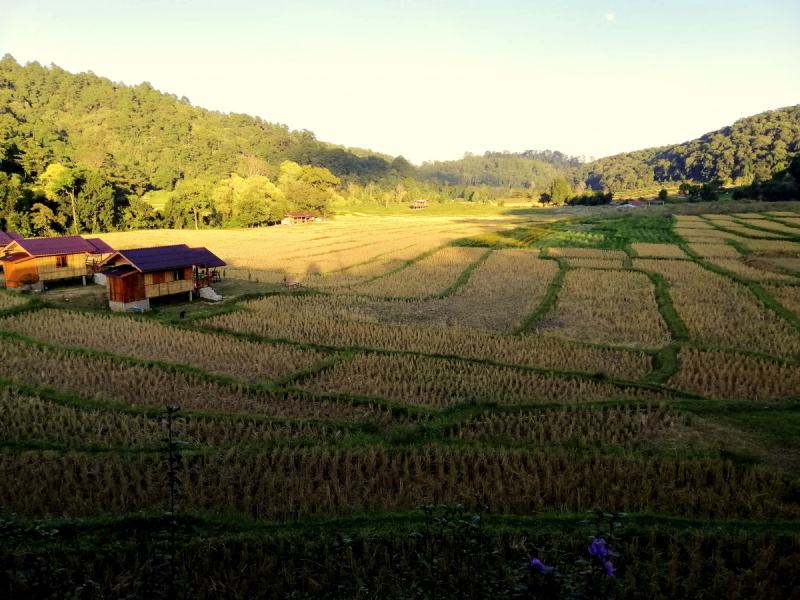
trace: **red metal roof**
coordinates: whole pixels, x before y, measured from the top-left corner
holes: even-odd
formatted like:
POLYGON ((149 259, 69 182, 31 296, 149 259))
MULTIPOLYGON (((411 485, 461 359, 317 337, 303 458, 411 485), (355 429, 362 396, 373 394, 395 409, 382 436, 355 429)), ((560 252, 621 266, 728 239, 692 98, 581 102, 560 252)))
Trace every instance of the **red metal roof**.
POLYGON ((176 245, 126 250, 118 251, 106 259, 103 264, 113 261, 118 257, 122 258, 140 272, 156 271, 198 265, 210 267, 220 267, 227 264, 205 248, 191 248, 184 244, 176 245))
POLYGON ((286 217, 293 217, 297 218, 302 217, 310 217, 315 218, 318 216, 317 215, 310 213, 288 213, 283 216, 286 217))
POLYGON ((7 245, 13 241, 25 239, 17 233, 12 231, 6 232, 0 231, 0 246, 7 245))
POLYGON ((87 253, 94 254, 99 252, 97 247, 94 244, 79 236, 65 236, 67 237, 25 239, 13 240, 26 252, 32 256, 42 256, 66 254, 87 253))

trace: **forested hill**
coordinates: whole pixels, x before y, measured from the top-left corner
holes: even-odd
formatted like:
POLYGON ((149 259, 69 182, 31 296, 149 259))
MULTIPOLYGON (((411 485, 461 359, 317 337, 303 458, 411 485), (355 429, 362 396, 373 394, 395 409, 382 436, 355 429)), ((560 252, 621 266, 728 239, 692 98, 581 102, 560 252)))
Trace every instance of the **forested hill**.
POLYGON ((582 181, 596 190, 605 188, 614 191, 650 186, 657 182, 680 181, 708 182, 716 178, 735 185, 752 183, 753 178, 767 180, 772 174, 785 168, 794 154, 800 152, 800 105, 766 112, 738 120, 732 125, 704 135, 698 139, 675 145, 649 149, 606 157, 584 165, 577 169, 573 178, 576 183, 582 181))
POLYGON ((274 177, 285 160, 327 168, 336 175, 358 180, 371 180, 392 175, 402 177, 414 174, 414 168, 405 160, 358 149, 347 149, 319 142, 310 131, 291 131, 287 127, 243 114, 225 114, 191 106, 188 99, 159 92, 147 83, 129 87, 89 73, 72 74, 56 66, 44 67, 34 62, 21 67, 9 54, 0 61, 0 156, 3 172, 17 171, 30 182, 52 163, 83 165, 109 173, 136 193, 152 188, 171 190, 177 180, 203 176, 213 179, 227 177, 233 172, 274 177))
POLYGON ((439 179, 451 184, 463 186, 482 186, 512 188, 524 188, 542 191, 548 189, 555 178, 564 176, 583 163, 583 157, 569 156, 558 151, 539 151, 529 150, 521 153, 499 152, 486 152, 480 157, 467 152, 460 160, 426 162, 419 168, 419 176, 426 179, 431 178, 439 179))

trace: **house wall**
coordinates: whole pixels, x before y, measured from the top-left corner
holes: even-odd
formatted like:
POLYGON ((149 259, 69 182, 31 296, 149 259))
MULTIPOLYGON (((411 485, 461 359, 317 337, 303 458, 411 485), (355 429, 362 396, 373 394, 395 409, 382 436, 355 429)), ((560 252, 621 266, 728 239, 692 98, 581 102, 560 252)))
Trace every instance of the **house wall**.
POLYGON ((39 276, 39 280, 44 281, 69 278, 82 276, 87 274, 86 257, 88 253, 77 253, 75 254, 67 254, 67 266, 63 267, 57 267, 57 256, 44 256, 35 258, 36 266, 39 276))
POLYGON ((173 294, 193 291, 194 285, 191 266, 183 269, 184 279, 180 280, 174 280, 174 269, 143 274, 145 298, 151 298, 173 294))
POLYGON ((27 285, 26 280, 30 282, 36 282, 39 280, 37 270, 36 259, 30 258, 26 260, 20 260, 13 263, 8 262, 4 263, 4 269, 7 288, 15 288, 27 285))
POLYGON ((108 293, 110 302, 125 304, 135 302, 146 298, 145 293, 143 275, 138 273, 125 277, 106 276, 108 293))

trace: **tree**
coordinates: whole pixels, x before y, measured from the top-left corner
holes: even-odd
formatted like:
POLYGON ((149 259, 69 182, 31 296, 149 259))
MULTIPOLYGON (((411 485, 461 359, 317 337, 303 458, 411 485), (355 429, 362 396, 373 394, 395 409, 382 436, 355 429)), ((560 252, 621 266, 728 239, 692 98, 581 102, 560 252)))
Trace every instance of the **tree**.
POLYGON ((72 225, 77 236, 79 232, 79 223, 77 214, 76 201, 78 189, 77 190, 78 181, 77 181, 75 169, 69 168, 59 163, 55 163, 48 166, 45 171, 39 178, 39 183, 42 188, 47 199, 60 203, 68 201, 71 208, 72 216, 72 225))
POLYGON ((564 178, 560 177, 553 181, 550 190, 550 195, 551 201, 555 204, 562 204, 566 202, 571 195, 571 190, 568 184, 564 178))
POLYGON ((340 183, 340 179, 324 168, 314 167, 309 165, 301 166, 291 161, 286 161, 280 165, 279 187, 285 196, 288 203, 297 209, 317 213, 323 215, 327 213, 332 196, 331 191, 340 183))
POLYGON ((199 179, 180 180, 171 194, 164 211, 166 216, 173 224, 181 226, 185 224, 187 215, 192 215, 196 229, 199 229, 200 215, 212 212, 213 206, 210 196, 211 192, 209 181, 199 179))
POLYGON ((658 193, 658 197, 662 202, 666 202, 668 198, 668 192, 666 189, 662 188, 658 193))
POLYGON ((51 236, 58 232, 57 230, 65 227, 67 219, 63 214, 57 214, 49 207, 41 203, 37 203, 33 205, 31 213, 31 221, 34 231, 41 236, 51 236))
POLYGON ((80 185, 80 190, 77 198, 78 214, 83 226, 94 233, 100 230, 107 231, 113 228, 115 202, 114 201, 114 189, 110 182, 104 175, 97 171, 89 169, 84 169, 76 173, 76 179, 80 185))
POLYGON ((551 201, 551 197, 549 193, 544 192, 540 195, 539 199, 539 203, 542 204, 549 204, 551 201))
POLYGON ((124 226, 130 229, 150 229, 158 227, 158 215, 152 206, 147 202, 133 195, 129 200, 129 206, 124 210, 122 218, 124 226))

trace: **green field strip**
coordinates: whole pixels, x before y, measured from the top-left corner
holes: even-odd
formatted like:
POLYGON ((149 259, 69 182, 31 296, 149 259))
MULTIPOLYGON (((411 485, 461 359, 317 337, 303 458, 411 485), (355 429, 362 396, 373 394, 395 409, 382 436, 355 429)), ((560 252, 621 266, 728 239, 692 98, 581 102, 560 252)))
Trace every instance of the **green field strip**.
POLYGON ((489 249, 476 261, 465 268, 460 274, 454 283, 442 292, 434 297, 437 298, 445 298, 452 295, 461 288, 466 285, 473 271, 486 261, 493 252, 493 249, 489 249))
MULTIPOLYGON (((105 412, 118 413, 130 416, 142 416, 159 422, 165 413, 163 407, 136 405, 98 398, 95 394, 90 398, 48 387, 33 386, 6 379, 0 379, 0 389, 6 389, 60 406, 68 407, 85 412, 105 412)), ((180 417, 201 420, 226 420, 257 424, 295 426, 325 426, 336 429, 351 430, 355 432, 377 433, 381 430, 379 426, 369 422, 308 417, 273 417, 248 413, 241 413, 221 411, 200 411, 188 409, 181 409, 180 417)), ((311 395, 304 391, 303 396, 311 395)))
POLYGON ((663 384, 676 374, 680 367, 678 355, 681 346, 677 344, 671 344, 660 349, 654 358, 654 365, 653 371, 645 381, 648 383, 659 385, 663 384))
MULTIPOLYGON (((775 216, 767 212, 760 214, 766 219, 770 221, 787 227, 799 229, 797 235, 800 235, 800 224, 789 222, 784 221, 785 217, 775 216)), ((800 213, 796 215, 800 218, 800 213)))
POLYGON ((542 258, 556 261, 559 266, 559 270, 551 281, 539 305, 532 313, 525 317, 522 323, 512 334, 519 335, 532 331, 540 320, 555 306, 567 272, 572 268, 565 259, 558 257, 552 257, 546 254, 542 258))
MULTIPOLYGON (((767 232, 785 237, 786 240, 796 242, 800 241, 800 230, 795 234, 778 231, 776 230, 758 226, 752 220, 742 219, 738 219, 734 217, 733 220, 738 224, 750 229, 757 231, 767 232)), ((773 239, 779 240, 782 238, 770 238, 773 239)))
MULTIPOLYGON (((767 231, 770 233, 777 234, 783 236, 778 238, 774 237, 760 236, 754 234, 746 233, 729 229, 709 219, 704 215, 699 215, 700 218, 711 225, 717 230, 746 239, 754 239, 772 241, 800 241, 800 236, 796 236, 786 235, 785 237, 779 232, 771 230, 766 230, 762 229, 761 231, 767 231)), ((757 233, 758 228, 754 228, 754 233, 757 233)))
MULTIPOLYGON (((726 239, 724 242, 729 245, 733 247, 740 253, 743 255, 748 255, 754 253, 745 243, 735 240, 726 239)), ((699 256, 696 258, 700 258, 699 256)))
POLYGON ((668 326, 672 339, 676 342, 688 342, 690 338, 688 331, 672 301, 667 281, 659 274, 655 272, 640 269, 638 270, 648 276, 654 286, 654 293, 659 311, 668 326))
MULTIPOLYGON (((369 540, 372 536, 398 536, 405 539, 412 532, 423 530, 426 522, 421 510, 410 509, 396 512, 377 512, 336 517, 309 516, 281 521, 258 520, 232 515, 180 513, 179 522, 193 530, 191 537, 205 542, 220 544, 242 542, 261 543, 265 540, 311 539, 342 535, 349 538, 369 540)), ((782 539, 791 544, 800 532, 800 520, 787 519, 757 520, 696 519, 644 511, 627 513, 619 534, 645 536, 652 533, 671 536, 697 536, 698 532, 710 537, 735 534, 754 539, 764 536, 782 539)), ((162 511, 150 511, 137 514, 92 516, 80 519, 52 518, 37 523, 14 516, 11 520, 20 526, 34 528, 37 524, 44 529, 57 529, 81 536, 81 546, 90 550, 116 546, 136 540, 151 541, 153 533, 165 531, 162 511)), ((572 533, 582 541, 594 534, 594 528, 586 522, 587 513, 539 513, 532 515, 492 514, 484 515, 482 526, 487 535, 499 535, 524 531, 534 535, 572 533)), ((56 550, 62 543, 67 550, 74 548, 73 539, 56 539, 48 542, 56 550)), ((26 544, 36 547, 41 544, 41 534, 31 531, 31 539, 26 544)), ((465 515, 476 514, 467 510, 465 515)))

